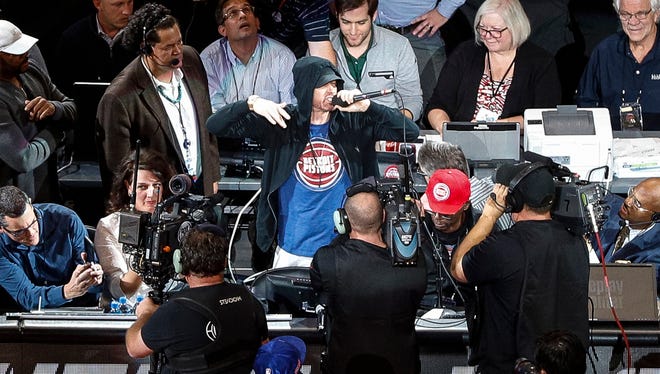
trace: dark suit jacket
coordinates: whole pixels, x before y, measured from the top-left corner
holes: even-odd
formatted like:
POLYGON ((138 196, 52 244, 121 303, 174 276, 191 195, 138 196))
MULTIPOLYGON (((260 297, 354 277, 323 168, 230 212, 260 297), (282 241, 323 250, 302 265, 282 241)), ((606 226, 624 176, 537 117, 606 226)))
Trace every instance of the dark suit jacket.
MULTIPOLYGON (((112 180, 113 169, 128 155, 135 146, 135 142, 139 139, 142 147, 148 147, 164 154, 171 160, 178 172, 183 172, 184 158, 179 148, 173 129, 159 95, 141 61, 141 56, 131 62, 112 82, 99 103, 96 122, 96 138, 100 151, 100 164, 104 187, 109 191, 112 180)), ((192 47, 184 46, 183 55, 183 64, 184 82, 191 95, 196 112, 202 162, 202 173, 204 184, 204 195, 213 194, 213 183, 219 181, 219 157, 216 138, 209 133, 205 127, 206 119, 211 115, 211 109, 206 74, 198 54, 192 47)))

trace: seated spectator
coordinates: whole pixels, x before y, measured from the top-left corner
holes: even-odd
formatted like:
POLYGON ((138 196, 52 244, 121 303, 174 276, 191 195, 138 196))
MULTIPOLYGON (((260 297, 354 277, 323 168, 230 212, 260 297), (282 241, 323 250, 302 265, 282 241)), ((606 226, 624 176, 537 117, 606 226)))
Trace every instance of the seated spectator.
POLYGON ((219 0, 215 14, 219 34, 223 36, 205 48, 200 55, 207 74, 212 108, 216 110, 228 104, 241 100, 245 100, 253 94, 278 103, 294 103, 292 68, 296 60, 295 55, 282 43, 259 34, 259 22, 249 1, 245 0, 219 0))
MULTIPOLYGON (((135 155, 133 154, 125 158, 117 170, 108 201, 108 215, 102 218, 98 223, 94 239, 95 247, 100 263, 106 273, 106 286, 115 300, 124 295, 133 302, 137 295, 145 295, 151 290, 130 267, 128 255, 123 252, 123 245, 118 240, 119 236, 120 212, 130 210, 129 205, 133 191, 133 179, 135 164, 135 155)), ((137 177, 137 184, 135 200, 135 209, 139 212, 153 213, 157 205, 163 198, 167 198, 170 193, 167 183, 174 174, 174 170, 170 163, 161 155, 148 149, 141 149, 137 177)))
POLYGON ((306 351, 306 347, 303 340, 295 336, 289 336, 285 335, 274 338, 259 348, 253 367, 255 374, 294 374, 299 373, 305 359, 306 351))
POLYGON ((427 115, 429 123, 436 131, 441 132, 443 123, 450 121, 502 121, 523 123, 523 111, 528 108, 554 107, 561 102, 561 90, 556 65, 552 55, 540 48, 526 41, 530 33, 530 24, 518 0, 486 0, 480 7, 474 20, 475 42, 465 41, 452 53, 440 74, 435 90, 429 102, 427 115))
POLYGON ((59 91, 52 83, 47 73, 40 69, 36 60, 29 59, 29 51, 38 40, 23 33, 13 24, 4 20, 0 21, 0 186, 13 185, 24 191, 28 196, 36 201, 59 201, 57 170, 57 158, 53 156, 58 146, 62 144, 65 130, 77 118, 77 109, 75 103, 59 91))
POLYGON ((268 326, 262 305, 245 286, 224 282, 224 271, 227 264, 228 243, 224 231, 215 225, 206 223, 191 229, 182 243, 180 261, 183 274, 190 287, 177 293, 159 308, 150 297, 139 303, 136 312, 137 320, 126 332, 126 345, 129 355, 134 358, 145 357, 155 352, 165 354, 164 372, 193 372, 216 373, 225 372, 250 373, 258 348, 268 339, 268 326))
POLYGON ((100 265, 96 264, 97 259, 94 251, 86 248, 86 231, 82 222, 72 210, 56 204, 32 204, 26 193, 13 186, 0 187, 0 274, 0 284, 25 311, 40 308, 53 308, 63 306, 98 306, 98 296, 103 276, 103 271, 100 265))
POLYGON ((658 27, 660 4, 657 0, 614 0, 613 4, 621 22, 621 30, 605 39, 594 49, 580 81, 578 88, 576 101, 579 107, 607 107, 609 111, 613 130, 619 130, 642 123, 644 130, 660 130, 660 81, 657 77, 660 66, 660 57, 658 57, 658 27))
POLYGON ((121 44, 122 29, 128 24, 129 18, 133 11, 133 0, 91 0, 97 11, 77 21, 66 29, 61 35, 56 50, 55 68, 53 70, 53 78, 65 92, 71 94, 73 83, 77 81, 96 82, 109 82, 131 61, 135 58, 135 54, 125 49, 121 44))
POLYGON ((379 0, 336 0, 335 5, 340 28, 330 31, 330 39, 337 55, 339 70, 344 81, 344 89, 356 88, 364 92, 379 91, 383 89, 395 89, 399 93, 371 99, 373 101, 392 108, 400 109, 403 114, 415 121, 419 119, 422 111, 422 95, 415 54, 407 38, 396 33, 374 24, 379 0), (373 72, 381 75, 371 76, 373 72))
MULTIPOLYGON (((419 352, 415 332, 415 316, 426 286, 426 268, 424 256, 419 256, 416 266, 393 266, 390 251, 383 239, 381 229, 385 213, 375 188, 364 183, 359 183, 346 190, 347 199, 342 212, 344 227, 348 227, 348 238, 340 237, 328 245, 320 248, 313 257, 310 273, 312 286, 318 292, 321 303, 326 304, 327 320, 327 354, 329 373, 344 373, 364 366, 365 359, 370 358, 369 362, 378 363, 378 368, 388 368, 395 373, 420 373, 419 352)), ((380 372, 368 370, 363 372, 380 372)))
MULTIPOLYGON (((644 180, 628 190, 628 196, 624 199, 614 194, 606 194, 605 203, 611 208, 606 211, 607 218, 600 231, 600 236, 606 263, 618 262, 649 263, 656 264, 658 287, 660 292, 660 223, 660 177, 653 177, 644 180)), ((595 239, 592 243, 593 247, 597 249, 595 239)))

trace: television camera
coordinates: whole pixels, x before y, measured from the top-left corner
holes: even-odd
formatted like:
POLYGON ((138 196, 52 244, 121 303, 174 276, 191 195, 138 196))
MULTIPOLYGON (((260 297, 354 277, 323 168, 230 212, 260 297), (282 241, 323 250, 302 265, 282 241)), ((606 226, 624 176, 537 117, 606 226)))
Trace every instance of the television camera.
POLYGON ((420 221, 418 208, 413 199, 413 184, 411 172, 415 157, 415 150, 411 144, 402 144, 399 152, 403 165, 404 176, 403 180, 396 178, 383 178, 376 180, 376 190, 385 210, 384 239, 390 250, 393 266, 416 266, 419 246, 420 246, 420 221))
POLYGON ((180 247, 181 243, 190 229, 197 224, 208 222, 217 223, 222 216, 222 209, 216 206, 225 198, 219 193, 206 197, 188 193, 192 184, 191 178, 183 173, 170 178, 169 188, 173 195, 159 203, 152 214, 134 211, 120 213, 119 242, 123 244, 123 251, 131 256, 129 264, 134 271, 140 275, 143 281, 153 289, 149 296, 158 301, 163 301, 165 287, 169 280, 174 278, 176 274, 174 267, 174 251, 180 247))
POLYGON ((525 151, 523 156, 525 160, 532 162, 540 162, 547 166, 555 180, 555 201, 551 213, 552 217, 563 224, 569 231, 582 236, 590 234, 603 225, 606 219, 606 210, 610 208, 604 202, 605 189, 601 183, 584 180, 580 180, 577 175, 564 166, 556 163, 550 158, 533 152, 525 151))

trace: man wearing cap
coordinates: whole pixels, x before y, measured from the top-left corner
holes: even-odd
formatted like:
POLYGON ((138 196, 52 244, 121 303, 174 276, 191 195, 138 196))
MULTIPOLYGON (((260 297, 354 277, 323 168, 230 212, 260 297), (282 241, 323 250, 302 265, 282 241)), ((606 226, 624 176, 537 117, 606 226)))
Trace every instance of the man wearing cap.
POLYGON ((472 298, 474 290, 455 282, 448 273, 452 252, 465 236, 476 220, 473 216, 473 211, 470 201, 471 187, 469 179, 465 173, 456 169, 439 169, 434 172, 427 182, 426 192, 420 199, 424 210, 421 231, 421 248, 427 264, 427 289, 421 304, 421 309, 427 309, 460 306, 464 306, 467 299, 472 298))
POLYGON ((296 336, 285 335, 274 338, 260 347, 254 362, 253 367, 255 374, 295 374, 299 373, 306 356, 306 347, 304 341, 296 336))
POLYGON ((566 230, 562 224, 551 219, 550 213, 555 197, 553 177, 548 169, 540 164, 523 163, 501 166, 496 173, 496 184, 480 218, 454 252, 451 265, 451 273, 458 281, 476 285, 478 290, 479 308, 476 321, 470 330, 470 345, 473 351, 468 363, 479 365, 479 373, 499 373, 511 371, 517 357, 533 357, 536 338, 549 331, 560 329, 572 331, 580 338, 585 350, 588 345, 588 280, 589 272, 587 248, 584 241, 566 230), (510 229, 490 234, 496 221, 505 210, 511 210, 514 224, 510 229))
POLYGON ((255 95, 222 108, 209 118, 206 126, 214 135, 235 138, 249 137, 257 140, 266 148, 261 186, 262 191, 257 210, 257 246, 266 253, 277 238, 277 246, 273 267, 296 266, 309 266, 312 257, 318 248, 329 243, 334 238, 332 213, 341 206, 345 190, 351 183, 378 173, 374 143, 379 140, 399 141, 416 138, 419 131, 416 125, 396 110, 372 102, 368 99, 354 102, 353 98, 359 91, 341 91, 343 82, 334 65, 325 59, 311 56, 299 59, 293 66, 294 89, 297 105, 278 104, 255 95), (351 104, 345 107, 334 106, 331 99, 336 96, 351 104))
POLYGON ((419 354, 415 331, 415 320, 417 309, 426 287, 426 276, 424 256, 418 256, 417 266, 392 266, 392 257, 382 235, 382 225, 385 213, 377 192, 373 186, 366 188, 365 183, 359 183, 346 190, 347 199, 344 208, 349 238, 339 237, 330 244, 319 249, 314 256, 310 271, 311 286, 319 293, 319 302, 326 305, 327 319, 327 356, 328 372, 333 374, 346 373, 387 373, 408 374, 420 372, 419 354), (365 362, 370 362, 373 366, 365 368, 365 362), (375 370, 376 365, 387 369, 375 370))
POLYGON ((244 286, 225 282, 224 275, 228 245, 224 230, 213 224, 205 223, 190 230, 183 242, 180 251, 180 270, 190 288, 177 293, 159 308, 150 297, 138 304, 136 311, 137 320, 126 332, 126 347, 130 356, 136 358, 145 357, 155 352, 165 355, 165 364, 161 373, 193 372, 204 373, 250 373, 258 348, 268 340, 268 330, 264 310, 259 301, 244 286))
POLYGON ((23 33, 13 24, 5 20, 0 20, 0 184, 17 186, 36 201, 58 201, 57 184, 56 157, 49 158, 62 140, 67 123, 70 124, 78 117, 75 103, 60 92, 52 83, 47 73, 29 58, 28 50, 34 46, 38 40, 23 33))

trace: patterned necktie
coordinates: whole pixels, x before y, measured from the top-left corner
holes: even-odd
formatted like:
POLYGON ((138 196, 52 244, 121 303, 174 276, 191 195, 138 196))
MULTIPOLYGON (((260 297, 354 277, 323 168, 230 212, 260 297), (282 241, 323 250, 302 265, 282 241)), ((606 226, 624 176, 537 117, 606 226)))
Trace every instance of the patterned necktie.
POLYGON ((630 228, 626 223, 620 230, 617 236, 614 248, 613 253, 621 248, 628 237, 630 233, 630 228))

